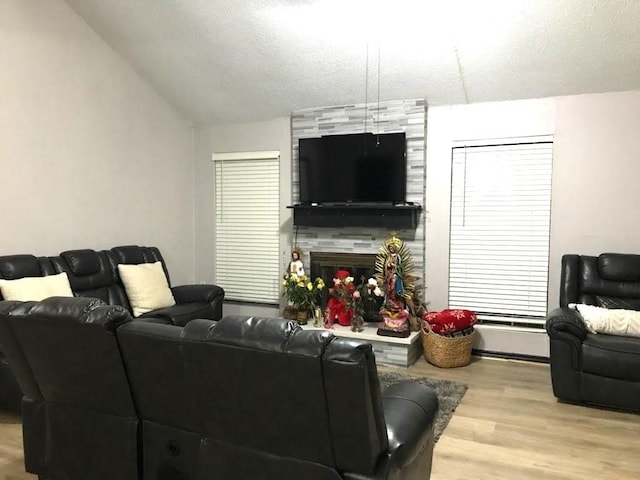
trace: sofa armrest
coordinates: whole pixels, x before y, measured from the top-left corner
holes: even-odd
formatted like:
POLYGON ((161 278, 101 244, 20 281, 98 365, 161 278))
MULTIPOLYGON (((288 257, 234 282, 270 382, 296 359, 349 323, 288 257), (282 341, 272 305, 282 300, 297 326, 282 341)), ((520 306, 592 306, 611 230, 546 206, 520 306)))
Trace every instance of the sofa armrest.
POLYGON ((152 316, 140 316, 142 317, 137 317, 133 319, 133 322, 138 322, 158 324, 167 325, 173 325, 172 321, 168 318, 159 316, 156 317, 152 316))
POLYGON ((217 300, 221 301, 224 297, 224 290, 218 286, 210 284, 196 284, 192 285, 188 285, 176 286, 171 288, 176 303, 189 303, 194 302, 213 303, 217 300))
POLYGON ((588 332, 580 313, 576 310, 564 307, 565 308, 558 308, 550 312, 547 316, 545 326, 548 334, 550 338, 566 340, 570 341, 578 347, 586 337, 588 332))
POLYGON ((422 454, 425 448, 433 448, 433 434, 435 418, 439 407, 438 398, 433 390, 414 381, 404 381, 390 386, 382 392, 382 401, 388 436, 390 460, 399 470, 412 463, 415 458, 422 454))

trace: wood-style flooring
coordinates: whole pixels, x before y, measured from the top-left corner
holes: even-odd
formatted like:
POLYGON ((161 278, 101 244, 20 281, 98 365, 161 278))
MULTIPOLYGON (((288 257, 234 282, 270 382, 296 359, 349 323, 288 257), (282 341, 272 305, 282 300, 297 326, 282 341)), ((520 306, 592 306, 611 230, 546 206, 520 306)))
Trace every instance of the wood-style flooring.
MULTIPOLYGON (((560 403, 552 395, 548 365, 474 357, 470 366, 453 369, 440 369, 429 364, 422 358, 409 369, 396 369, 381 367, 380 370, 404 372, 414 376, 427 376, 460 381, 468 384, 469 388, 446 429, 436 445, 431 479, 436 480, 542 480, 578 479, 611 480, 640 480, 640 415, 560 403)), ((24 473, 20 420, 15 416, 0 413, 0 480, 36 480, 35 476, 24 473)))

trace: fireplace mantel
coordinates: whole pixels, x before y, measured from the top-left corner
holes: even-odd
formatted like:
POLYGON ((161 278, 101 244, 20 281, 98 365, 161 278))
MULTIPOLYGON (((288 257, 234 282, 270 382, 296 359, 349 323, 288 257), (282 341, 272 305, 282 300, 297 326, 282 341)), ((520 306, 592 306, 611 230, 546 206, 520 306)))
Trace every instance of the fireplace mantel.
POLYGON ((327 227, 379 227, 397 229, 413 229, 417 228, 422 207, 416 204, 366 204, 351 203, 335 205, 319 204, 315 205, 299 204, 287 207, 293 209, 294 214, 293 219, 295 225, 302 226, 327 227))

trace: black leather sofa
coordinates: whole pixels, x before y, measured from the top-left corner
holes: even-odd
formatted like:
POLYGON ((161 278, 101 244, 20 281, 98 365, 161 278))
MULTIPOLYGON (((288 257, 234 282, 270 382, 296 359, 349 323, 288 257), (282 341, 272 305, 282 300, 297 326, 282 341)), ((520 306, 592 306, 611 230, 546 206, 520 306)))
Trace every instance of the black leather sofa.
MULTIPOLYGON (((27 254, 0 256, 0 279, 14 280, 26 277, 39 277, 66 272, 74 296, 98 298, 110 305, 119 305, 132 312, 131 306, 118 271, 118 264, 135 264, 161 262, 166 277, 176 304, 170 307, 155 310, 140 316, 149 320, 182 326, 192 319, 201 318, 216 320, 221 319, 224 294, 224 289, 215 285, 193 285, 171 286, 170 277, 164 260, 158 248, 131 245, 115 247, 109 250, 96 251, 89 249, 82 249, 65 251, 56 256, 36 256, 27 254)), ((19 390, 0 347, 0 406, 14 411, 20 404, 19 390)))
POLYGON ((402 382, 381 392, 371 344, 338 338, 328 331, 303 331, 294 321, 240 316, 226 317, 219 321, 193 320, 184 327, 133 320, 122 306, 106 306, 97 299, 52 297, 41 302, 0 302, 0 343, 25 390, 24 440, 26 469, 43 479, 198 480, 228 479, 299 480, 429 479, 433 449, 433 426, 439 403, 433 391, 415 382, 402 382))
POLYGON ((579 312, 567 307, 570 303, 594 305, 609 308, 640 310, 640 255, 613 253, 604 253, 598 256, 564 255, 562 261, 560 299, 560 307, 550 312, 546 320, 546 329, 550 339, 550 354, 551 376, 554 395, 561 400, 629 410, 640 411, 640 338, 634 337, 589 333, 579 312))

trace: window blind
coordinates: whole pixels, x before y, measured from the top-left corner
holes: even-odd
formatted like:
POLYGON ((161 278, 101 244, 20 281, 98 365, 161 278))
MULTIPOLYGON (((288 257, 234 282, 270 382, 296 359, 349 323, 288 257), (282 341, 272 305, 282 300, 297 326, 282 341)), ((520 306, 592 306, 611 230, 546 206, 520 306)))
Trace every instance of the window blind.
POLYGON ((226 298, 234 300, 265 303, 278 303, 280 283, 279 248, 279 152, 249 152, 228 154, 214 154, 215 170, 215 283, 224 287, 226 298))
POLYGON ((455 147, 452 152, 452 181, 450 235, 449 307, 476 311, 480 323, 490 323, 517 326, 530 326, 542 328, 547 311, 547 293, 551 202, 552 142, 545 142, 455 147))

